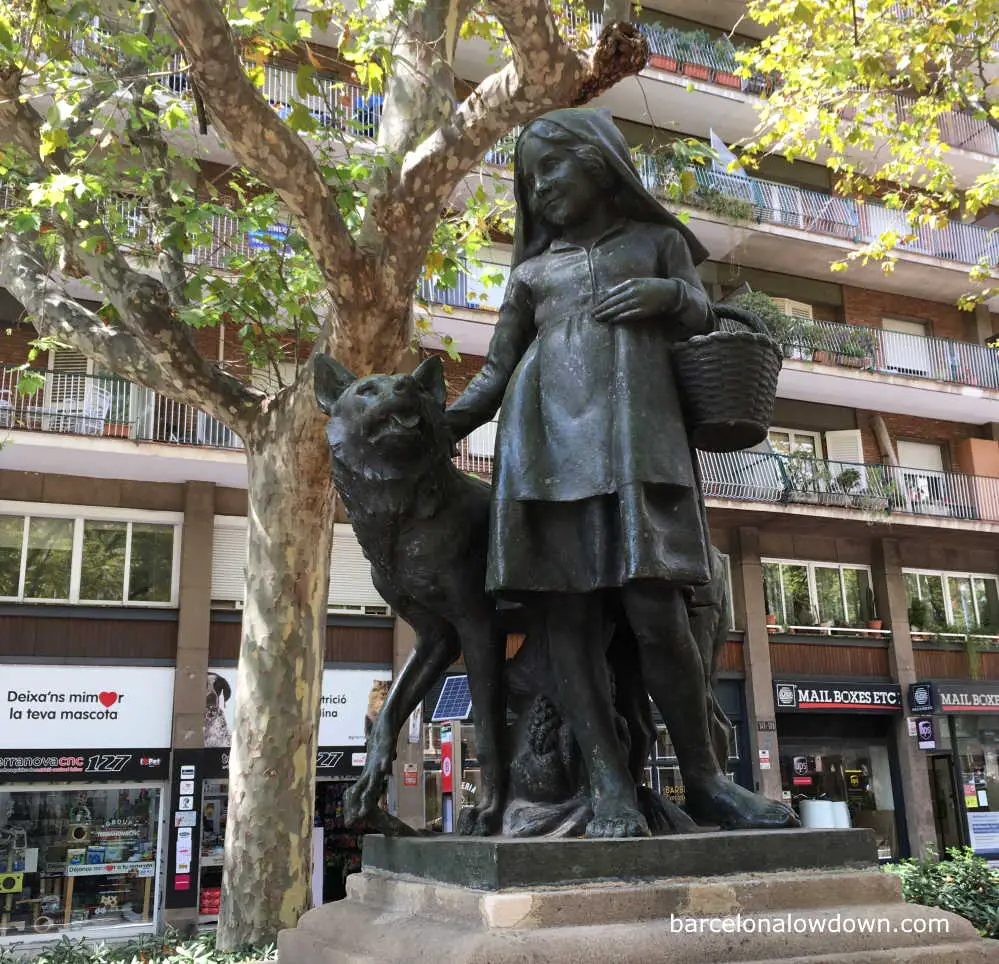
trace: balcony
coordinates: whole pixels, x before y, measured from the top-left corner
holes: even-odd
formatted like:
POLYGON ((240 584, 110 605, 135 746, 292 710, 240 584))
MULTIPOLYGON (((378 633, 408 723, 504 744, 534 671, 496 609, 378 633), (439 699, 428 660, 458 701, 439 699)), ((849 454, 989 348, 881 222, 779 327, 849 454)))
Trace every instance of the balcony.
POLYGON ((878 464, 851 463, 757 451, 743 451, 732 453, 698 453, 706 498, 770 504, 835 507, 888 517, 898 515, 993 523, 999 523, 999 479, 878 464))
POLYGON ((0 430, 49 433, 212 447, 226 449, 243 449, 242 441, 228 428, 198 409, 172 401, 150 390, 116 377, 33 370, 28 374, 44 384, 33 394, 22 393, 17 385, 25 373, 14 367, 0 366, 0 430))

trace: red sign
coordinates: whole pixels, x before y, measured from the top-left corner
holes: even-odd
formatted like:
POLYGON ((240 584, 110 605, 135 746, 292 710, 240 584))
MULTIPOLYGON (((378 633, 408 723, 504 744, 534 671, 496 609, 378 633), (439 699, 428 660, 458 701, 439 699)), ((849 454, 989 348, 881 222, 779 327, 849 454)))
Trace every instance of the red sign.
POLYGON ((418 770, 416 764, 405 764, 403 771, 403 785, 406 786, 414 787, 418 785, 418 770))
POLYGON ((179 891, 184 890, 189 890, 191 886, 191 879, 189 874, 177 874, 175 877, 174 889, 179 891))
POLYGON ((453 752, 453 731, 449 725, 441 726, 441 788, 443 793, 453 793, 453 769, 454 765, 453 752))
POLYGON ((806 786, 811 785, 813 781, 811 777, 805 776, 803 777, 793 777, 792 781, 793 785, 798 786, 806 786))

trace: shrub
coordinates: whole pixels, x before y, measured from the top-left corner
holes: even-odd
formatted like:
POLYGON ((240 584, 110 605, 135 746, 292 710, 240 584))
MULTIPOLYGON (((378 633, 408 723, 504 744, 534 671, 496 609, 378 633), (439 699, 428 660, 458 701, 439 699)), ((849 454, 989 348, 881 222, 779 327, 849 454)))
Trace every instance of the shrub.
POLYGON ((0 964, 12 964, 29 961, 33 964, 248 964, 252 962, 277 960, 275 947, 251 948, 225 953, 216 950, 214 934, 207 934, 185 940, 173 932, 157 936, 148 936, 126 942, 111 944, 90 942, 85 939, 72 941, 65 937, 58 943, 43 951, 33 953, 28 945, 0 949, 0 964))
POLYGON ((905 900, 955 913, 969 920, 984 937, 999 939, 999 872, 992 870, 984 859, 975 855, 970 848, 948 848, 946 860, 937 860, 936 853, 929 849, 926 857, 920 860, 909 859, 886 867, 886 871, 896 874, 900 879, 905 900))

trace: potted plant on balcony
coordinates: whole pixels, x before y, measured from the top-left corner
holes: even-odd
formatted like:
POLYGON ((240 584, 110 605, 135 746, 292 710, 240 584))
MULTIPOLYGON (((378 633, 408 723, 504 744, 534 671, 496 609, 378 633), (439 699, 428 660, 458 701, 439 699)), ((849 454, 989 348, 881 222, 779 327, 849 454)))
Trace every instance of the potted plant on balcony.
POLYGON ((860 368, 871 367, 873 363, 874 347, 872 338, 863 331, 842 333, 837 340, 836 349, 836 363, 842 367, 860 368))
POLYGON ((682 73, 689 78, 708 81, 711 77, 710 56, 711 38, 704 30, 686 32, 679 32, 676 45, 677 54, 681 62, 682 73))
POLYGON ((858 469, 852 468, 846 468, 830 479, 831 484, 828 488, 826 500, 827 504, 848 506, 852 504, 852 491, 860 481, 860 473, 858 469))
POLYGON ((657 23, 643 24, 641 29, 647 40, 650 49, 649 66, 675 73, 680 73, 680 65, 677 55, 677 43, 680 33, 676 28, 663 26, 657 23))
POLYGON ((737 75, 738 65, 735 46, 727 35, 723 35, 714 44, 715 63, 714 78, 715 83, 736 90, 740 90, 742 86, 742 79, 737 75))
POLYGON ((775 634, 779 631, 778 619, 776 613, 768 612, 766 615, 766 622, 768 633, 775 634))
POLYGON ((883 626, 883 621, 877 617, 875 600, 873 590, 868 588, 865 594, 865 599, 864 616, 867 630, 873 630, 880 631, 883 626))

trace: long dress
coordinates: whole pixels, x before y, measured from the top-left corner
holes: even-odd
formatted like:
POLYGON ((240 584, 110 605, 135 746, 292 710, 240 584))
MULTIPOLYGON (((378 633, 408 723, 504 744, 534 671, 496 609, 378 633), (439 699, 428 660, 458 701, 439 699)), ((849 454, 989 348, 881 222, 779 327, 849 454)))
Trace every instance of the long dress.
POLYGON ((454 424, 480 425, 500 408, 494 469, 487 589, 510 597, 537 591, 580 593, 621 586, 632 580, 655 579, 686 587, 709 581, 709 542, 696 469, 686 433, 670 355, 672 342, 714 329, 714 316, 681 233, 662 224, 620 219, 588 249, 554 239, 543 252, 520 263, 512 273, 484 366, 449 411, 454 424), (632 278, 680 278, 684 296, 677 314, 644 322, 615 324, 593 321, 593 305, 612 286, 632 278))

